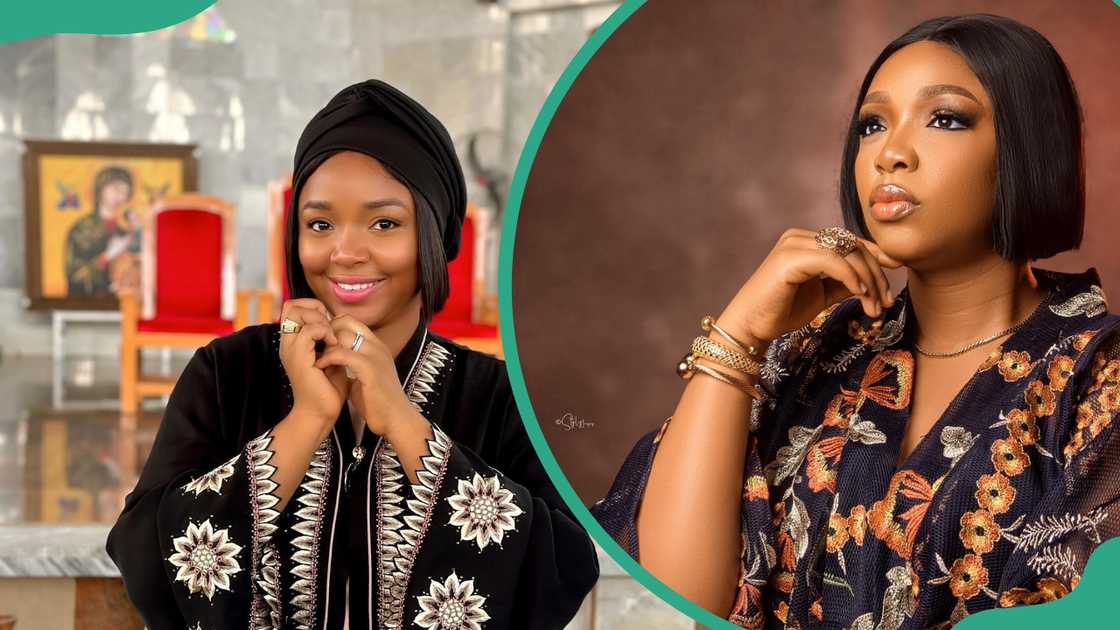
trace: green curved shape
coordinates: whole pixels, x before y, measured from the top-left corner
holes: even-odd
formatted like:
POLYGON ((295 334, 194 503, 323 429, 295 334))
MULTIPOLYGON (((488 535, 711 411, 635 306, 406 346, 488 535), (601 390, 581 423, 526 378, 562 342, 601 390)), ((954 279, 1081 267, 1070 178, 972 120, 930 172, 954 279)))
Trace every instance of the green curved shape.
POLYGON ((177 24, 194 16, 214 4, 215 0, 176 0, 166 1, 114 0, 110 2, 97 2, 89 0, 39 0, 35 2, 22 2, 6 10, 8 16, 0 21, 0 43, 58 33, 103 34, 119 35, 150 31, 177 24))
MULTIPOLYGON (((739 627, 709 612, 675 592, 637 563, 612 539, 593 517, 564 475, 541 429, 527 391, 517 346, 512 300, 512 272, 514 245, 518 219, 529 173, 543 138, 557 110, 573 83, 602 44, 634 13, 644 4, 646 0, 626 0, 592 35, 571 61, 550 92, 531 129, 516 166, 504 215, 499 256, 498 284, 500 332, 513 393, 527 432, 550 478, 579 521, 610 557, 642 585, 678 610, 713 630, 733 630, 739 627)), ((1030 606, 979 613, 957 625, 968 630, 993 630, 1015 622, 1017 630, 1052 629, 1058 621, 1106 619, 1107 602, 1104 597, 1108 576, 1105 569, 1120 566, 1120 538, 1104 544, 1092 556, 1084 578, 1075 590, 1061 600, 1041 606, 1030 606)))

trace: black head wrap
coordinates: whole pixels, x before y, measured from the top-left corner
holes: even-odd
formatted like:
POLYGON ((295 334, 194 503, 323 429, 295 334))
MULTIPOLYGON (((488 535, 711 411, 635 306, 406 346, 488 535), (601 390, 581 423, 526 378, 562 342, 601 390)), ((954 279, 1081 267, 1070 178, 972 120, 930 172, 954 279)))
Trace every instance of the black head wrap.
MULTIPOLYGON (((464 176, 449 134, 442 124, 420 104, 389 84, 379 80, 369 80, 343 88, 310 121, 301 135, 295 151, 289 221, 297 224, 298 200, 302 186, 313 171, 310 167, 322 156, 345 150, 360 152, 376 159, 400 176, 414 193, 422 196, 433 213, 448 262, 458 254, 462 224, 466 210, 466 189, 464 176)), ((289 226, 287 244, 289 286, 296 297, 305 283, 295 244, 299 229, 289 226)))

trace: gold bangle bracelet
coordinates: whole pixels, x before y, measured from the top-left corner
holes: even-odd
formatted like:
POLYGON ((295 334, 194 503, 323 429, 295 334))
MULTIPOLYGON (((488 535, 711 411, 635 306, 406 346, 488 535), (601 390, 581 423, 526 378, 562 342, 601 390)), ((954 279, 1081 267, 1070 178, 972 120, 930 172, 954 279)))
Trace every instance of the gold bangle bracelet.
POLYGON ((710 315, 705 315, 701 321, 701 327, 703 331, 708 332, 714 331, 730 343, 739 348, 749 356, 757 358, 760 355, 758 346, 745 344, 728 333, 716 323, 715 318, 710 315))
POLYGON ((683 358, 677 369, 678 374, 685 380, 690 380, 695 373, 703 373, 738 389, 753 399, 761 401, 766 398, 766 394, 756 386, 745 382, 712 368, 696 363, 696 356, 690 353, 683 358))
POLYGON ((749 375, 759 375, 762 367, 760 363, 738 351, 718 343, 707 337, 699 336, 694 339, 691 348, 691 353, 710 359, 724 366, 749 375))

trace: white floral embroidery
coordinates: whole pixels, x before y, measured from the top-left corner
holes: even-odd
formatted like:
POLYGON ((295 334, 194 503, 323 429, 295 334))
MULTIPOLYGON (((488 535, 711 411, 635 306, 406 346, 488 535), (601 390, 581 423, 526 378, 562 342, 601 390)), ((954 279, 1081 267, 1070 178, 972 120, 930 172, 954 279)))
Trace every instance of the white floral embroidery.
POLYGON ((243 570, 235 557, 243 548, 229 540, 228 529, 214 529, 208 519, 199 525, 189 521, 185 535, 172 539, 176 552, 167 559, 171 564, 179 568, 174 580, 185 582, 191 594, 204 593, 211 600, 217 588, 231 592, 229 577, 243 570))
POLYGON ((1015 550, 1032 550, 1045 544, 1052 543, 1073 532, 1082 531, 1094 544, 1098 544, 1102 541, 1098 526, 1107 518, 1108 514, 1103 508, 1098 508, 1086 514, 1071 514, 1067 512, 1060 516, 1048 514, 1042 516, 1024 527, 1023 531, 1016 544, 1015 550))
POLYGON ((429 595, 418 596, 420 611, 414 619, 414 623, 426 630, 481 630, 483 622, 488 621, 490 617, 483 608, 486 597, 474 593, 474 579, 462 580, 453 572, 442 584, 436 580, 430 580, 429 595))
POLYGON ((959 426, 947 426, 943 428, 940 437, 940 441, 943 447, 943 456, 951 460, 950 468, 954 467, 957 463, 971 448, 978 438, 978 435, 970 432, 959 426))
POLYGON ((1050 305, 1050 310, 1060 316, 1068 318, 1083 315, 1090 318, 1107 312, 1107 302, 1102 289, 1096 285, 1091 285, 1087 291, 1077 294, 1058 305, 1050 305))
POLYGON ((216 493, 220 493, 224 481, 233 475, 235 471, 235 465, 241 454, 238 454, 220 466, 183 486, 184 493, 193 491, 197 496, 206 490, 211 490, 216 493))
POLYGON ((1050 572, 1068 581, 1075 579, 1080 580, 1081 576, 1078 569, 1081 564, 1077 555, 1072 549, 1059 544, 1045 547, 1039 552, 1034 554, 1027 560, 1027 564, 1038 573, 1050 572))
POLYGON ((474 540, 480 551, 492 542, 500 546, 506 533, 514 530, 516 517, 523 513, 522 509, 515 504, 513 492, 502 486, 497 475, 485 478, 476 472, 472 480, 462 479, 458 481, 457 493, 446 500, 454 510, 447 524, 460 528, 460 537, 462 541, 474 540))

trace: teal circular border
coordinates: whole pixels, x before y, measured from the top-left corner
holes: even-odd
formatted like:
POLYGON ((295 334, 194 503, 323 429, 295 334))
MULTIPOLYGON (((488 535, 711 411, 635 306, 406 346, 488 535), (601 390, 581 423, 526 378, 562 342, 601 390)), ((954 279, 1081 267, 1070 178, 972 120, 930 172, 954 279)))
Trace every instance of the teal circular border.
MULTIPOLYGON (((513 393, 529 437, 553 483, 578 520, 609 556, 643 586, 681 612, 714 630, 742 630, 738 626, 711 613, 675 592, 639 564, 616 543, 595 519, 564 475, 541 429, 527 391, 517 346, 512 301, 512 263, 517 223, 528 177, 542 140, 558 108, 576 79, 599 48, 626 20, 645 4, 646 0, 626 0, 587 40, 566 68, 548 95, 531 129, 516 166, 503 219, 499 258, 498 283, 500 334, 513 393)), ((1071 593, 1055 602, 1005 609, 994 608, 970 615, 954 627, 970 630, 996 630, 1012 623, 1020 630, 1048 630, 1070 622, 1090 624, 1109 618, 1111 591, 1109 587, 1120 568, 1120 537, 1100 545, 1090 557, 1080 583, 1071 593), (992 614, 997 610, 1002 611, 998 617, 992 614)))

